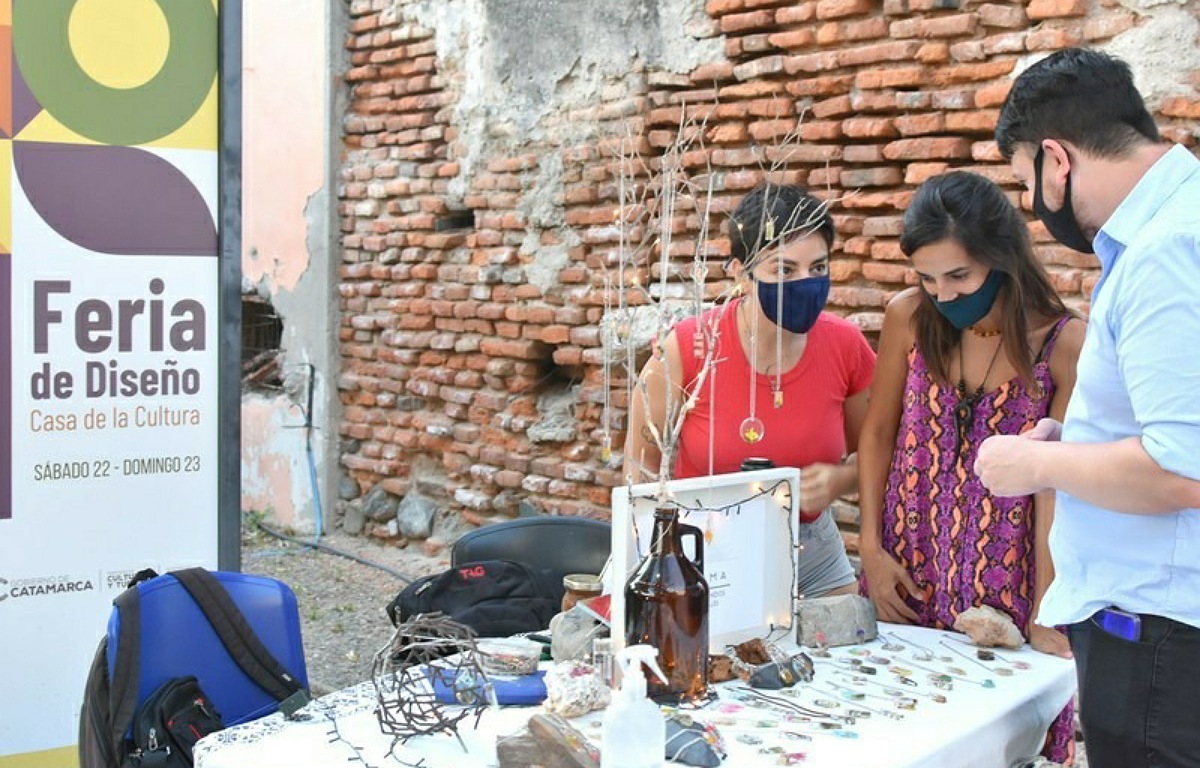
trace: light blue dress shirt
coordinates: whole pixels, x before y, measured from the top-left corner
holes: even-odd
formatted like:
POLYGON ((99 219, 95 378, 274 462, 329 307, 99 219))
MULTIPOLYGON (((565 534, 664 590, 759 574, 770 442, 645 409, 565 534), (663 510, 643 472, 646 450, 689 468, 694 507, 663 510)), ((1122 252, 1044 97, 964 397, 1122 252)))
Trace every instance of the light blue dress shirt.
MULTIPOLYGON (((1077 383, 1066 413, 1062 438, 1065 442, 1102 443, 1138 436, 1149 455, 1165 470, 1200 481, 1200 162, 1183 146, 1175 146, 1153 165, 1098 233, 1093 243, 1103 271, 1095 291, 1077 371, 1077 383)), ((1200 509, 1154 515, 1122 514, 1059 492, 1049 543, 1057 575, 1041 602, 1038 623, 1048 626, 1078 622, 1107 606, 1163 616, 1200 628, 1200 509)))

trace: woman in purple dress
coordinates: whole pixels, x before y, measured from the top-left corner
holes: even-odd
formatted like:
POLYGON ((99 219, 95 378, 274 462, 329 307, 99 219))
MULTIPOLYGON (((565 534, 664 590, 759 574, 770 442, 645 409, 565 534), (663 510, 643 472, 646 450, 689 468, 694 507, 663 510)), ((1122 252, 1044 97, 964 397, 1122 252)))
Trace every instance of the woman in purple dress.
MULTIPOLYGON (((1054 575, 1046 543, 1055 505, 1052 493, 1016 498, 993 498, 972 470, 979 444, 991 434, 1020 434, 1047 416, 1062 419, 1072 388, 1085 325, 1065 307, 1036 258, 1024 219, 996 185, 979 175, 956 171, 930 179, 919 188, 905 217, 901 246, 916 272, 919 286, 900 293, 887 306, 868 412, 859 445, 862 578, 859 589, 873 601, 881 620, 950 629, 960 612, 986 604, 1007 614, 1037 650, 1069 657, 1069 643, 1059 631, 1035 624, 1038 602, 1054 575)), ((1051 727, 1044 754, 1055 761, 1069 760, 1074 749, 1070 706, 1051 727)))

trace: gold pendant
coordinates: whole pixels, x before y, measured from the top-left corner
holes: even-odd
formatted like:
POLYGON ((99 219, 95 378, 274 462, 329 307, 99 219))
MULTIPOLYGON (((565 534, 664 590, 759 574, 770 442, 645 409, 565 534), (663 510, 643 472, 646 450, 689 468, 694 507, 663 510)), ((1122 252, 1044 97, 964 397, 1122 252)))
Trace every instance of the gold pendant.
POLYGON ((742 423, 740 429, 740 434, 743 440, 748 444, 755 444, 761 441, 765 434, 765 426, 761 420, 756 417, 747 417, 742 423))

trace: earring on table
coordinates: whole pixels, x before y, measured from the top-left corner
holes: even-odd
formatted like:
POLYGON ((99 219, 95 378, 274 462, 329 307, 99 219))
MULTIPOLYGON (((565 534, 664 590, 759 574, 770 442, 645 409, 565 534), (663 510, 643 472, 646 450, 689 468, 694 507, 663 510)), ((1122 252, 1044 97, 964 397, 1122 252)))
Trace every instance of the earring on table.
POLYGON ((915 667, 931 675, 931 680, 937 686, 939 681, 944 681, 947 679, 956 679, 977 685, 985 688, 992 689, 996 687, 995 682, 989 678, 982 681, 978 681, 965 676, 952 673, 948 674, 911 662, 914 667, 915 667))
POLYGON ((1011 660, 1003 656, 998 652, 990 648, 980 648, 972 643, 968 643, 955 637, 950 638, 957 643, 975 649, 976 657, 983 661, 988 661, 997 660, 1017 670, 1023 671, 1033 668, 1028 662, 1018 660, 1011 660))
POLYGON ((926 662, 936 660, 944 662, 948 662, 952 661, 951 657, 945 656, 937 656, 933 651, 926 647, 911 640, 907 640, 908 644, 921 653, 916 658, 917 661, 926 662))
MULTIPOLYGON (((899 720, 904 719, 904 715, 900 713, 888 710, 883 710, 871 707, 861 702, 861 698, 856 699, 851 696, 850 700, 854 701, 854 706, 870 713, 894 720, 899 720)), ((839 688, 834 684, 827 681, 823 684, 833 688, 839 688)), ((862 693, 855 692, 851 689, 846 689, 852 694, 857 693, 860 698, 862 693)), ((833 692, 835 696, 842 696, 835 690, 833 692)), ((815 690, 821 690, 818 686, 815 690)))
POLYGON ((1004 663, 1018 670, 1028 670, 1032 668, 1032 665, 1027 662, 1019 660, 1010 660, 993 651, 992 653, 995 658, 1004 663))
POLYGON ((881 649, 893 653, 905 650, 905 646, 899 642, 900 638, 890 632, 886 632, 884 637, 892 639, 885 639, 881 649))
POLYGON ((815 636, 816 647, 812 650, 811 655, 818 658, 831 658, 831 654, 827 647, 827 639, 824 631, 818 631, 815 636))
MULTIPOLYGON (((955 654, 980 667, 990 672, 993 672, 998 675, 1004 677, 1013 676, 1012 670, 1004 667, 992 667, 985 664, 981 661, 957 650, 948 644, 943 639, 938 642, 955 654)), ((994 652, 992 656, 994 659, 994 652)))

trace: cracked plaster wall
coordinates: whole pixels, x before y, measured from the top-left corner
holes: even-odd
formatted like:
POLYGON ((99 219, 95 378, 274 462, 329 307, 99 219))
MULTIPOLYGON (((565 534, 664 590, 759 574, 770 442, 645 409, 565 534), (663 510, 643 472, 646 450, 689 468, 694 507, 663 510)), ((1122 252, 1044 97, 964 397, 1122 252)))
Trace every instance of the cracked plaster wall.
POLYGON ((271 512, 278 524, 304 532, 316 531, 317 511, 307 456, 304 424, 310 363, 315 371, 312 444, 322 509, 331 510, 338 478, 336 439, 337 402, 327 381, 337 366, 336 309, 329 297, 336 295, 336 249, 331 246, 333 211, 332 169, 338 158, 330 144, 340 138, 332 129, 341 91, 342 41, 346 24, 343 4, 312 0, 252 0, 244 5, 243 120, 243 289, 269 301, 284 323, 280 362, 283 391, 243 391, 242 422, 242 508, 271 512))
MULTIPOLYGON (((460 74, 461 84, 455 105, 455 123, 465 150, 460 158, 461 171, 450 191, 461 195, 478 160, 498 150, 547 140, 546 118, 582 106, 601 102, 604 87, 624 87, 631 97, 646 90, 640 72, 647 68, 683 73, 702 63, 723 59, 720 37, 713 37, 713 23, 705 13, 702 0, 609 0, 599 3, 588 0, 427 0, 415 6, 414 17, 421 24, 435 30, 438 62, 444 72, 460 74)), ((594 133, 595 125, 581 123, 554 127, 555 144, 581 140, 594 133)))
MULTIPOLYGON (((427 0, 414 7, 415 21, 434 30, 439 66, 448 74, 458 73, 460 85, 454 108, 454 123, 460 134, 460 173, 450 184, 450 198, 461 200, 479 160, 524 144, 568 144, 594 135, 597 126, 589 122, 557 123, 548 130, 547 119, 610 97, 605 89, 624 89, 630 98, 646 91, 642 70, 649 68, 684 73, 703 63, 723 59, 721 44, 700 0, 611 0, 601 3, 583 0, 427 0)), ((564 225, 562 203, 562 156, 550 153, 542 159, 534 185, 524 196, 520 206, 529 228, 520 253, 531 260, 525 270, 526 279, 546 293, 555 286, 558 272, 569 263, 569 250, 580 243, 577 233, 564 225), (553 231, 558 242, 543 245, 540 232, 553 231)))
MULTIPOLYGON (((1120 5, 1141 17, 1136 26, 1112 39, 1102 49, 1129 62, 1133 68, 1136 83, 1151 109, 1161 106, 1164 100, 1173 96, 1190 94, 1200 87, 1200 3, 1195 0, 1120 0, 1120 5)), ((1196 135, 1200 135, 1200 126, 1196 127, 1196 135)))

